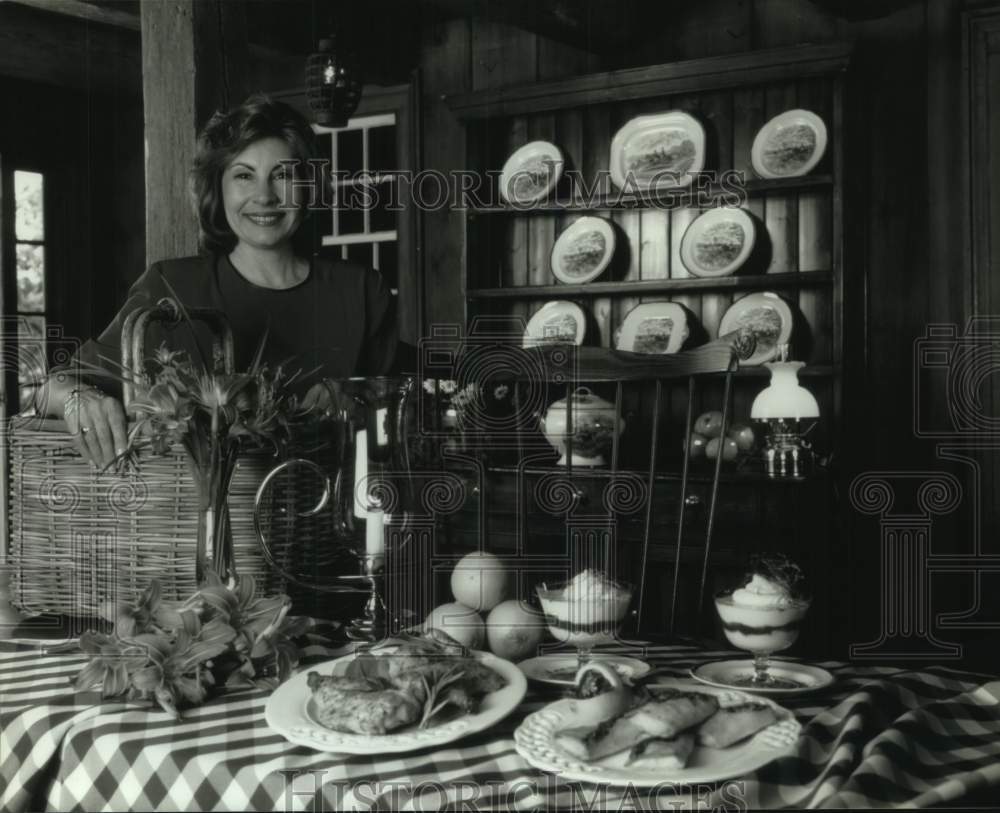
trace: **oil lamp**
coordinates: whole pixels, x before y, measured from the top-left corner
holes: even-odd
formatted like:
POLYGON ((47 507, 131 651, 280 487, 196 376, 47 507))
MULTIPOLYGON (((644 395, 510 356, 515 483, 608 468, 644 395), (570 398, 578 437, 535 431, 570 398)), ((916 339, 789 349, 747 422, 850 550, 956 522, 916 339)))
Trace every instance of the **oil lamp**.
POLYGON ((798 382, 798 372, 805 364, 800 361, 787 361, 787 344, 779 347, 780 361, 765 364, 772 374, 769 386, 758 394, 751 407, 750 419, 766 425, 764 456, 768 476, 776 478, 800 478, 810 471, 813 450, 805 437, 814 426, 820 414, 817 401, 813 394, 798 382))

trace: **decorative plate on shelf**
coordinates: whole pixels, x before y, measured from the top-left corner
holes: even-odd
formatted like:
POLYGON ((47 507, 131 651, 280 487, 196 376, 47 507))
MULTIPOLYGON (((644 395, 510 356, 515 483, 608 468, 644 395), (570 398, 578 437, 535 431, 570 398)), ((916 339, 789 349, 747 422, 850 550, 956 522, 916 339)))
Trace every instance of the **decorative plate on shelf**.
POLYGON ((651 302, 641 304, 633 308, 626 316, 616 335, 616 349, 631 352, 649 354, 670 354, 678 352, 689 334, 687 315, 683 307, 673 302, 651 302))
POLYGON ((616 238, 611 222, 603 218, 592 216, 585 216, 576 220, 560 234, 553 247, 551 254, 551 268, 556 279, 567 284, 582 284, 594 280, 606 269, 614 254, 616 238))
POLYGON ((293 743, 323 751, 352 754, 377 754, 405 752, 444 744, 492 726, 516 708, 527 691, 527 679, 514 664, 486 652, 477 652, 476 657, 481 663, 503 676, 506 682, 505 687, 484 696, 475 714, 462 714, 422 728, 414 725, 382 735, 339 732, 323 725, 316 718, 311 690, 308 686, 308 671, 316 671, 323 675, 344 674, 354 655, 350 655, 303 670, 278 687, 268 699, 265 708, 265 720, 272 729, 293 743))
POLYGON ((581 345, 585 334, 586 324, 584 312, 579 306, 570 301, 556 300, 545 304, 532 316, 527 325, 524 335, 522 345, 527 348, 550 343, 559 343, 581 345))
POLYGON ((750 294, 734 302, 724 314, 718 332, 720 338, 745 327, 752 332, 756 340, 756 349, 748 359, 741 361, 741 365, 746 366, 760 365, 777 357, 780 345, 788 343, 793 328, 793 317, 789 305, 774 292, 763 292, 750 294))
POLYGON ((693 174, 702 171, 705 158, 705 135, 703 127, 695 118, 681 111, 671 111, 661 114, 640 116, 632 119, 617 132, 612 142, 610 154, 610 171, 613 182, 621 189, 653 190, 687 186, 692 182, 693 174))
POLYGON ((822 119, 810 110, 794 109, 779 114, 766 123, 757 134, 752 145, 751 160, 754 170, 760 177, 770 179, 802 176, 810 172, 823 157, 827 144, 827 129, 822 119))
POLYGON ((687 227, 681 242, 681 259, 685 267, 694 275, 700 277, 720 277, 732 274, 745 263, 755 245, 756 231, 753 220, 744 209, 731 207, 718 207, 704 212, 687 227))
MULTIPOLYGON (((715 695, 722 709, 749 703, 771 706, 778 720, 749 738, 725 748, 714 748, 696 745, 684 768, 640 767, 626 765, 629 751, 595 762, 589 762, 570 752, 560 741, 560 732, 577 727, 593 726, 593 717, 585 714, 578 702, 570 698, 556 701, 529 715, 514 733, 515 748, 524 759, 536 768, 556 774, 563 780, 647 787, 678 784, 709 783, 746 775, 777 758, 794 752, 802 727, 788 710, 766 698, 738 691, 698 686, 697 692, 715 695)), ((690 682, 672 681, 662 687, 693 691, 690 682)))
POLYGON ((564 164, 562 153, 554 144, 544 141, 533 141, 516 150, 506 161, 502 170, 500 181, 500 194, 507 203, 521 205, 536 203, 546 198, 561 176, 564 164))

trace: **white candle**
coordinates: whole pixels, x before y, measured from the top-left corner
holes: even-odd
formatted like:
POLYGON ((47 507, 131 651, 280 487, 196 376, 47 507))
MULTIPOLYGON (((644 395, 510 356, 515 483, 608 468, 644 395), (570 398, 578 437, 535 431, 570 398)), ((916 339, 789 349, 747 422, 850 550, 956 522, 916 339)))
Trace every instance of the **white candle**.
POLYGON ((368 474, 368 458, 367 431, 363 429, 357 432, 355 440, 355 453, 354 504, 354 513, 356 517, 363 518, 368 514, 368 498, 367 494, 368 486, 367 480, 368 474))
POLYGON ((370 556, 380 556, 384 554, 385 548, 385 515, 383 511, 371 509, 368 513, 366 527, 366 554, 370 556))

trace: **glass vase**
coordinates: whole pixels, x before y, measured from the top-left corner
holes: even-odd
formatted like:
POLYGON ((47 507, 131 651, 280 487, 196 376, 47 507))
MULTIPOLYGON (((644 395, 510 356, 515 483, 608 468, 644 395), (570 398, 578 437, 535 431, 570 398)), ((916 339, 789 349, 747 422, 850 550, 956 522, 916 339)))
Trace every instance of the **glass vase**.
POLYGON ((228 507, 228 491, 235 468, 235 455, 223 457, 210 471, 196 473, 195 480, 199 488, 199 504, 198 531, 196 554, 196 578, 198 586, 203 583, 208 572, 213 571, 226 585, 235 586, 238 581, 228 507))

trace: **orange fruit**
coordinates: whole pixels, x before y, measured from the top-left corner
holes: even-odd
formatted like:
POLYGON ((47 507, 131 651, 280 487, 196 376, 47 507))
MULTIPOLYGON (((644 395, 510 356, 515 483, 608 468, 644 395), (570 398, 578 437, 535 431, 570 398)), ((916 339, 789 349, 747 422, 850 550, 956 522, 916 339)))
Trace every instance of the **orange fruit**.
POLYGON ((486 632, 490 650, 499 657, 515 662, 535 656, 548 628, 543 615, 519 600, 510 599, 502 602, 492 609, 486 620, 486 632))
POLYGON ((507 597, 509 588, 509 574, 501 561, 493 554, 482 552, 474 552, 463 557, 456 565, 451 576, 451 589, 455 600, 480 612, 487 612, 491 610, 507 597))

